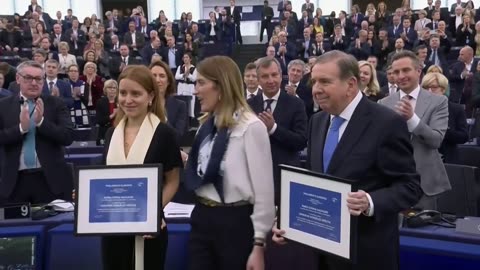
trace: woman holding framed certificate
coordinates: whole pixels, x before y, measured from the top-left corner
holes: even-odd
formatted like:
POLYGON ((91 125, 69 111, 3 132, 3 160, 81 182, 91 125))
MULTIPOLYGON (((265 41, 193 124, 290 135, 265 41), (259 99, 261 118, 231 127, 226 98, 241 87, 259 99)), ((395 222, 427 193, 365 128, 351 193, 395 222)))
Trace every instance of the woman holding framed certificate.
POLYGON ((192 145, 185 173, 185 187, 196 192, 197 202, 191 216, 191 231, 189 245, 189 270, 203 270, 264 269, 263 248, 267 232, 271 229, 275 217, 272 161, 269 138, 266 127, 250 109, 246 102, 241 74, 236 64, 230 58, 222 56, 213 56, 201 61, 197 68, 198 74, 195 94, 201 105, 201 110, 205 113, 200 119, 201 125, 192 145))
MULTIPOLYGON (((174 129, 167 125, 166 121, 163 96, 159 94, 159 89, 155 79, 147 67, 134 65, 125 69, 118 78, 119 85, 118 100, 118 110, 116 114, 114 127, 108 130, 105 137, 105 155, 106 165, 147 164, 163 164, 163 186, 161 198, 163 207, 170 201, 176 192, 179 184, 179 168, 183 165, 174 129)), ((104 270, 129 270, 134 269, 135 260, 134 256, 135 236, 104 236, 102 240, 102 251, 104 270)), ((162 218, 162 228, 158 235, 150 236, 144 236, 144 269, 163 269, 167 244, 167 232, 166 227, 162 218)))

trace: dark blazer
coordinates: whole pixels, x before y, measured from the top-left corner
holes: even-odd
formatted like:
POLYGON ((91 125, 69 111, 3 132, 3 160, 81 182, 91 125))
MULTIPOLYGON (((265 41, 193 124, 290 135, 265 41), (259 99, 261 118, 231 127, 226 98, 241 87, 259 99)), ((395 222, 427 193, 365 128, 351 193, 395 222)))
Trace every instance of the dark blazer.
POLYGON ((146 25, 145 28, 146 30, 145 34, 142 34, 142 26, 137 27, 137 32, 143 35, 146 42, 150 41, 150 31, 153 30, 153 27, 149 25, 146 25))
POLYGON ((175 129, 176 134, 179 141, 185 133, 186 131, 188 117, 187 112, 187 106, 185 102, 177 99, 173 96, 166 97, 165 103, 167 118, 167 122, 171 127, 175 129))
POLYGON ((42 12, 42 16, 46 30, 48 33, 52 31, 53 30, 53 26, 54 22, 48 13, 42 12))
MULTIPOLYGON (((59 92, 60 96, 69 108, 73 107, 73 100, 71 92, 71 85, 63 80, 57 79, 55 86, 59 89, 59 92)), ((42 91, 42 95, 50 95, 49 86, 47 80, 45 80, 44 83, 42 91)))
MULTIPOLYGON (((280 171, 278 167, 279 164, 284 164, 296 166, 300 166, 300 157, 299 152, 303 150, 306 146, 306 141, 307 117, 304 105, 301 99, 288 94, 283 90, 279 90, 281 91, 273 114, 277 127, 274 133, 270 135, 270 140, 272 155, 273 166, 275 185, 275 200, 278 205, 280 192, 280 171)), ((258 114, 264 111, 264 104, 263 95, 257 95, 247 101, 254 112, 258 114)))
POLYGON ((308 120, 313 115, 314 111, 314 103, 313 99, 311 81, 310 83, 311 77, 311 73, 307 73, 309 74, 304 75, 297 88, 296 94, 297 94, 300 99, 302 99, 303 103, 304 103, 307 116, 308 120))
POLYGON ((12 92, 7 89, 1 88, 0 89, 0 98, 2 98, 7 97, 12 95, 12 92))
MULTIPOLYGON (((183 64, 183 60, 182 59, 184 52, 183 48, 182 47, 178 47, 175 51, 175 60, 177 67, 183 64)), ((169 64, 169 48, 167 47, 162 47, 161 53, 162 59, 165 63, 169 64)))
POLYGON ((140 51, 141 57, 142 55, 143 62, 145 65, 149 65, 152 57, 155 53, 160 55, 161 53, 161 47, 154 49, 151 44, 152 43, 149 43, 144 46, 144 48, 140 51))
MULTIPOLYGON (((406 32, 406 37, 408 38, 408 42, 407 40, 404 40, 405 45, 405 49, 412 50, 413 48, 414 43, 418 38, 417 31, 414 30, 413 27, 409 27, 408 30, 407 34, 406 32)), ((397 34, 396 38, 400 37, 401 34, 404 33, 404 29, 402 26, 397 34)))
POLYGON ((449 102, 448 107, 449 115, 448 128, 445 134, 445 136, 439 151, 444 157, 444 162, 449 163, 455 162, 456 158, 456 149, 458 144, 462 144, 468 141, 468 132, 465 111, 461 105, 453 102, 449 102))
MULTIPOLYGON (((107 97, 103 96, 97 101, 96 106, 96 121, 99 127, 98 130, 97 138, 97 142, 98 142, 103 139, 105 139, 105 135, 108 129, 112 126, 112 122, 110 118, 109 103, 109 101, 107 97)), ((114 103, 116 109, 116 103, 114 103)))
MULTIPOLYGON (((143 34, 142 36, 142 33, 138 31, 136 31, 135 34, 136 47, 139 51, 140 50, 145 46, 145 38, 143 34)), ((128 32, 124 34, 124 43, 127 44, 131 51, 132 50, 133 50, 132 44, 133 44, 132 36, 131 32, 128 32)))
POLYGON ((475 26, 474 24, 470 24, 470 29, 472 30, 471 34, 469 31, 463 31, 462 29, 464 25, 462 22, 457 29, 456 36, 456 46, 463 46, 467 45, 473 47, 471 48, 475 48, 475 43, 474 39, 476 34, 475 26))
POLYGON ((2 30, 4 31, 0 32, 0 46, 6 47, 4 46, 9 45, 12 49, 16 47, 20 49, 20 48, 22 45, 22 35, 20 31, 15 30, 11 32, 6 31, 8 30, 2 30), (9 39, 9 35, 13 36, 12 40, 13 42, 14 43, 10 44, 9 39))
MULTIPOLYGON (((221 38, 222 32, 220 26, 221 25, 221 21, 217 19, 214 27, 215 35, 215 40, 220 41, 222 37, 221 38)), ((212 40, 212 36, 210 36, 210 34, 212 26, 208 20, 205 24, 206 30, 205 34, 206 34, 207 41, 208 41, 212 40)))
MULTIPOLYGON (((114 58, 113 56, 109 66, 109 68, 110 76, 114 79, 116 80, 120 74, 120 67, 122 63, 122 58, 119 56, 115 56, 114 58)), ((134 57, 130 56, 128 58, 127 66, 130 65, 138 65, 143 64, 134 57)))
POLYGON ((345 51, 348 47, 349 49, 349 39, 346 37, 348 36, 342 36, 342 40, 341 38, 340 42, 336 42, 335 38, 333 37, 332 36, 331 41, 332 47, 331 45, 331 50, 336 50, 345 51))
POLYGON ((18 95, 20 90, 20 88, 17 82, 16 81, 12 81, 8 86, 8 90, 14 95, 18 95))
POLYGON ((324 111, 313 115, 309 125, 307 156, 307 168, 317 172, 325 172, 330 175, 351 180, 358 184, 358 189, 366 191, 371 197, 374 207, 374 217, 368 217, 361 214, 358 218, 357 231, 358 235, 357 244, 357 264, 353 267, 346 267, 345 262, 327 258, 332 261, 332 269, 351 269, 355 270, 372 269, 385 269, 394 270, 398 269, 399 253, 398 213, 415 205, 422 195, 422 191, 420 187, 420 178, 416 171, 415 163, 413 157, 413 148, 410 142, 410 136, 405 121, 396 113, 363 97, 354 112, 340 140, 332 157, 328 168, 323 169, 323 150, 331 116, 324 111))
POLYGON ((242 7, 240 6, 235 6, 234 11, 233 9, 233 14, 232 14, 230 6, 229 6, 225 8, 228 17, 233 19, 234 23, 236 24, 240 24, 241 18, 241 11, 242 7))
MULTIPOLYGON (((462 61, 457 61, 451 65, 449 70, 450 72, 449 80, 450 92, 450 100, 454 101, 454 102, 458 99, 457 103, 459 101, 464 88, 465 81, 466 80, 461 78, 461 74, 464 70, 465 69, 465 65, 462 61), (455 94, 455 96, 452 95, 455 94), (451 99, 453 98, 454 100, 451 99)), ((472 63, 470 72, 471 72, 476 75, 476 68, 478 63, 478 59, 473 59, 473 63, 472 63)))
MULTIPOLYGON (((57 195, 69 195, 73 188, 73 173, 65 161, 64 154, 64 146, 70 145, 73 141, 73 126, 69 112, 62 99, 51 96, 41 96, 44 103, 44 119, 42 125, 36 128, 36 152, 48 185, 51 191, 57 195)), ((0 196, 6 198, 10 196, 15 187, 18 175, 19 162, 24 138, 20 131, 19 126, 20 100, 18 95, 14 95, 0 100, 0 145, 4 151, 4 157, 1 162, 0 196)))
MULTIPOLYGON (((78 37, 77 35, 77 40, 78 52, 82 53, 83 55, 83 50, 86 44, 86 35, 84 31, 79 29, 77 31, 78 37)), ((75 48, 74 43, 71 38, 73 33, 73 31, 72 29, 68 29, 65 33, 65 40, 68 42, 70 50, 70 53, 75 52, 75 48)))

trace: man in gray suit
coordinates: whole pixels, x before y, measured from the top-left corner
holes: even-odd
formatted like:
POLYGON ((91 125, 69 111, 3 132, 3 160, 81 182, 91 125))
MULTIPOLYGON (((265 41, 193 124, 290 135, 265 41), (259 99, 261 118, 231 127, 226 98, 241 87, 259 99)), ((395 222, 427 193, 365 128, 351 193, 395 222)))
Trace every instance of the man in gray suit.
POLYGON ((419 86, 421 70, 420 64, 418 59, 414 53, 410 51, 402 51, 393 56, 392 61, 392 68, 397 80, 397 85, 400 91, 385 98, 378 102, 394 110, 403 117, 407 123, 408 129, 411 134, 411 139, 414 150, 414 157, 416 164, 417 171, 421 176, 421 185, 424 195, 416 207, 427 209, 436 209, 436 196, 446 191, 451 189, 451 186, 443 163, 442 163, 438 149, 441 145, 448 126, 448 99, 444 96, 435 95, 424 89, 419 86))

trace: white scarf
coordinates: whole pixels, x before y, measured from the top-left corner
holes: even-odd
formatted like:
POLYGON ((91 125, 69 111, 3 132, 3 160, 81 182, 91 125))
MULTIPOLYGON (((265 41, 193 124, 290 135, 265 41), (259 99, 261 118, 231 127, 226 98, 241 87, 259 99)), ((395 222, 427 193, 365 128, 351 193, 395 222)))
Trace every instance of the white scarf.
POLYGON ((159 118, 151 112, 144 119, 142 124, 127 156, 125 156, 124 141, 124 133, 126 118, 123 118, 115 129, 110 142, 110 146, 108 152, 106 162, 107 165, 141 164, 143 164, 149 147, 154 134, 157 127, 161 122, 159 118))

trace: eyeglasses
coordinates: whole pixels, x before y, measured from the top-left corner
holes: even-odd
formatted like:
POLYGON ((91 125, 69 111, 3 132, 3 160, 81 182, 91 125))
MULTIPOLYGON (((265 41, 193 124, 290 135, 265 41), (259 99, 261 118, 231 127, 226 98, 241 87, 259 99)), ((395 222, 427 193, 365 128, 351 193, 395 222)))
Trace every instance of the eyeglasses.
POLYGON ((25 75, 19 74, 18 75, 23 78, 25 82, 29 83, 33 83, 31 82, 34 81, 38 84, 42 83, 43 81, 43 77, 34 77, 29 75, 25 75))

